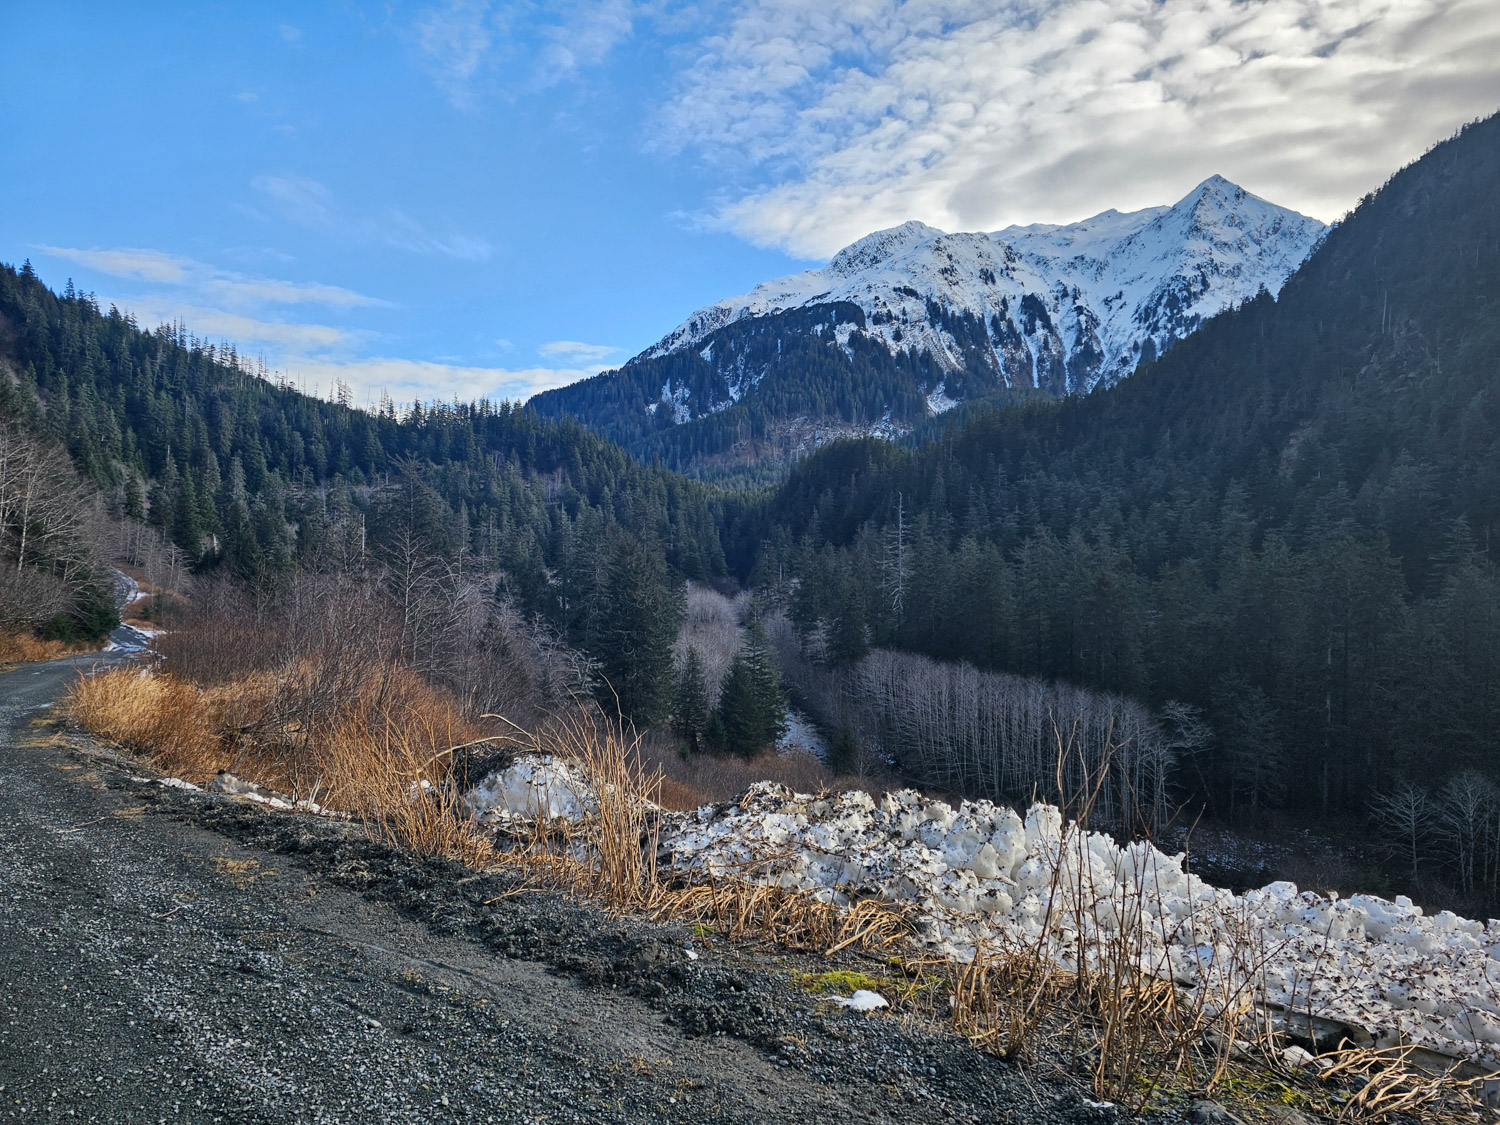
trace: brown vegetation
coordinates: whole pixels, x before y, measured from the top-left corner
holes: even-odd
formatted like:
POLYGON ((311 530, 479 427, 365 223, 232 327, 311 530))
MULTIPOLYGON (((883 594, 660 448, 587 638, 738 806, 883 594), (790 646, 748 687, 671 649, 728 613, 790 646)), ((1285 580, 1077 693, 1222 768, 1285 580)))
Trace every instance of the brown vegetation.
POLYGON ((706 804, 731 800, 757 781, 771 781, 803 793, 868 789, 868 782, 856 777, 836 775, 812 755, 768 750, 751 759, 707 754, 685 755, 679 753, 677 741, 653 732, 642 740, 640 751, 644 760, 660 771, 663 777, 661 803, 668 809, 690 810, 706 804))
POLYGON ((40 639, 28 629, 14 630, 0 630, 0 664, 42 662, 98 650, 99 644, 92 642, 68 642, 40 639))

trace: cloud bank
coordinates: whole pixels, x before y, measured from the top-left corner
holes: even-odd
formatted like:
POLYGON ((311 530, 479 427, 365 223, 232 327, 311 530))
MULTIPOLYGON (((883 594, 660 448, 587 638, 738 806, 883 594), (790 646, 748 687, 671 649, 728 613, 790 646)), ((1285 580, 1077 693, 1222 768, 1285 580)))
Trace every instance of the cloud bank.
POLYGON ((1069 221, 1113 206, 1122 210, 1172 201, 1215 171, 1278 203, 1330 220, 1462 122, 1500 107, 1500 7, 1491 0, 1039 0, 996 4, 974 0, 852 0, 835 6, 791 0, 751 0, 723 30, 704 39, 662 110, 650 144, 669 155, 691 151, 717 163, 728 186, 706 222, 807 258, 822 258, 867 232, 915 217, 950 230, 994 229, 1012 222, 1069 221))
POLYGON ((550 358, 554 357, 570 359, 581 364, 597 364, 620 350, 614 346, 594 344, 573 341, 560 340, 543 343, 538 350, 540 355, 550 358))
POLYGON ((271 368, 309 392, 326 396, 339 381, 353 389, 355 405, 374 407, 383 392, 398 402, 491 398, 518 400, 598 373, 596 361, 618 349, 571 341, 554 341, 539 349, 544 356, 561 359, 565 366, 517 368, 471 365, 366 354, 379 346, 380 335, 368 330, 290 318, 295 306, 321 307, 327 310, 388 306, 387 302, 339 286, 256 277, 221 269, 194 259, 145 248, 77 248, 46 245, 35 247, 42 255, 82 266, 110 278, 149 283, 145 289, 103 295, 101 303, 115 305, 145 326, 179 322, 199 338, 230 340, 244 357, 263 351, 271 368))

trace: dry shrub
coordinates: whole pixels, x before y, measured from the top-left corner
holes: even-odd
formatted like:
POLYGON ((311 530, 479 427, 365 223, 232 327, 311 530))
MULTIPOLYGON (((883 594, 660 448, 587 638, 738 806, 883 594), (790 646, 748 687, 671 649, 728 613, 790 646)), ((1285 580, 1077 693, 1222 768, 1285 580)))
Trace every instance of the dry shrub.
POLYGON ((69 695, 74 716, 93 733, 150 757, 162 770, 187 780, 204 781, 222 767, 223 749, 212 723, 212 714, 200 690, 173 677, 131 667, 122 667, 78 678, 69 695))
POLYGON ((656 859, 659 847, 662 776, 660 769, 642 754, 642 737, 619 720, 609 718, 595 706, 576 702, 574 708, 528 732, 514 727, 510 744, 518 750, 565 760, 580 772, 587 790, 577 795, 593 809, 575 824, 556 824, 539 817, 532 834, 512 855, 552 881, 598 896, 617 909, 652 906, 662 890, 656 859))
POLYGON ((692 811, 710 802, 706 794, 686 782, 663 776, 661 780, 659 802, 664 809, 675 811, 692 811))
POLYGON ((43 662, 98 650, 99 644, 91 642, 64 642, 56 640, 42 640, 28 630, 0 631, 0 664, 43 662))
POLYGON ((463 815, 460 786, 452 768, 456 748, 473 741, 476 733, 453 701, 402 668, 378 696, 349 709, 332 723, 321 745, 322 775, 326 788, 325 803, 362 819, 389 843, 424 854, 446 856, 476 867, 486 867, 493 858, 493 844, 463 815))
POLYGON ((685 810, 733 799, 755 782, 770 781, 784 785, 797 792, 816 793, 831 791, 868 790, 868 783, 860 778, 836 775, 811 755, 768 751, 752 759, 703 753, 684 757, 677 752, 675 741, 663 735, 649 735, 641 741, 640 752, 644 760, 662 772, 667 807, 685 810))

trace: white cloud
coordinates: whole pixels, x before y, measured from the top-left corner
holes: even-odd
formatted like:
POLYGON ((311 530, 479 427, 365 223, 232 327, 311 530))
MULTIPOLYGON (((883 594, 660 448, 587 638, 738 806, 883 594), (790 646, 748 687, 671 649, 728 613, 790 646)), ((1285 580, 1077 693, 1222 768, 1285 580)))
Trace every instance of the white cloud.
POLYGON ((264 304, 316 304, 339 307, 382 306, 386 302, 334 285, 286 281, 252 276, 225 270, 188 258, 148 249, 130 248, 87 249, 41 245, 36 248, 48 256, 74 262, 107 276, 166 284, 243 309, 264 304))
POLYGON ((400 209, 391 208, 365 215, 355 214, 344 208, 325 185, 308 177, 261 175, 252 179, 252 186, 269 206, 285 218, 304 226, 323 230, 338 237, 364 243, 380 243, 419 254, 443 256, 465 261, 483 261, 491 255, 493 248, 484 238, 460 233, 437 234, 400 209))
POLYGON ((1215 171, 1272 200, 1324 218, 1336 217, 1397 168, 1463 122, 1500 106, 1500 5, 1484 0, 1056 0, 1000 5, 981 0, 851 0, 833 7, 794 0, 752 0, 722 33, 706 38, 662 113, 654 143, 668 153, 690 148, 710 157, 739 188, 707 218, 711 223, 807 257, 823 257, 866 232, 916 217, 950 230, 993 229, 1011 222, 1067 221, 1110 207, 1125 209, 1171 201, 1215 171))
POLYGON ((179 322, 200 339, 231 341, 242 355, 265 354, 274 369, 307 390, 325 394, 339 380, 353 388, 357 405, 375 404, 383 391, 399 402, 499 397, 517 401, 598 373, 602 368, 593 362, 617 349, 572 341, 554 341, 540 349, 543 355, 560 359, 566 365, 519 368, 478 366, 461 363, 359 355, 381 338, 376 332, 315 322, 299 322, 260 312, 268 307, 312 304, 340 309, 386 303, 337 286, 246 277, 187 258, 144 249, 96 250, 41 246, 46 254, 81 263, 112 277, 152 282, 147 292, 101 294, 100 304, 117 306, 144 327, 179 322))
POLYGON ((47 255, 79 264, 91 269, 111 276, 131 278, 157 282, 178 282, 183 281, 194 264, 186 259, 153 250, 132 248, 104 249, 87 249, 39 245, 37 249, 47 255))
POLYGON ((571 0, 551 6, 549 13, 556 21, 545 28, 542 36, 546 44, 539 56, 540 67, 538 77, 544 82, 556 81, 571 75, 582 67, 597 65, 605 60, 616 47, 630 37, 643 6, 630 0, 571 0))
POLYGON ((441 400, 470 401, 488 397, 519 401, 544 391, 588 377, 595 371, 566 368, 540 368, 517 369, 469 366, 396 358, 378 358, 339 360, 289 358, 282 366, 293 382, 310 390, 316 387, 325 392, 339 379, 355 391, 355 402, 360 405, 377 402, 381 393, 389 394, 398 403, 441 400))
POLYGON ((141 307, 150 308, 149 303, 133 302, 138 320, 161 322, 181 320, 190 332, 205 338, 227 340, 243 351, 253 351, 256 345, 271 345, 276 348, 330 349, 347 345, 351 339, 351 333, 338 327, 318 324, 265 320, 221 309, 205 308, 192 305, 170 305, 154 316, 142 318, 141 307))
POLYGON ((341 307, 378 306, 388 303, 338 286, 315 283, 301 283, 261 279, 249 279, 230 274, 210 279, 204 284, 208 290, 238 303, 254 303, 295 304, 310 303, 341 307))
POLYGON ((472 104, 471 85, 492 44, 489 26, 489 0, 451 0, 446 4, 425 10, 416 20, 414 26, 416 44, 426 58, 434 79, 456 107, 467 108, 472 104))
POLYGON ((421 9, 406 31, 433 79, 456 109, 473 110, 487 81, 510 89, 546 87, 575 76, 580 69, 603 63, 618 45, 630 38, 642 17, 672 23, 671 5, 660 0, 557 0, 543 5, 524 0, 449 0, 421 9))
POLYGON ((557 357, 569 359, 581 364, 596 364, 618 351, 618 347, 572 341, 560 340, 543 343, 538 350, 539 354, 547 358, 557 357))
POLYGON ((202 339, 232 343, 243 356, 263 352, 277 357, 291 351, 299 354, 344 352, 368 338, 369 333, 318 323, 298 322, 260 317, 244 312, 199 303, 193 296, 157 292, 136 295, 101 294, 97 297, 102 307, 116 306, 122 313, 132 316, 142 328, 150 329, 160 324, 181 323, 186 330, 202 339))

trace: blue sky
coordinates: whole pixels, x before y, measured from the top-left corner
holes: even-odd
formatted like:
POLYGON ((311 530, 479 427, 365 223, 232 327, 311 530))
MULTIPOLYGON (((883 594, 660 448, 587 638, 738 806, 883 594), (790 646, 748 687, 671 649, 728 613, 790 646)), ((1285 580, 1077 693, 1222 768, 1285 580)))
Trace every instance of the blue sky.
POLYGON ((29 259, 54 288, 70 278, 150 325, 177 317, 200 336, 230 340, 322 393, 338 378, 363 402, 385 389, 399 400, 527 394, 624 361, 706 303, 822 260, 858 235, 914 217, 947 229, 985 229, 1169 202, 1215 171, 1274 201, 1329 220, 1461 122, 1500 108, 1500 6, 1486 0, 1068 0, 1026 2, 745 0, 737 4, 620 0, 359 4, 34 4, 0 0, 0 261, 29 259))

